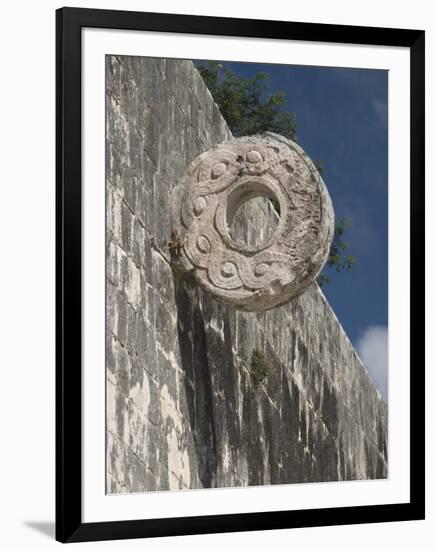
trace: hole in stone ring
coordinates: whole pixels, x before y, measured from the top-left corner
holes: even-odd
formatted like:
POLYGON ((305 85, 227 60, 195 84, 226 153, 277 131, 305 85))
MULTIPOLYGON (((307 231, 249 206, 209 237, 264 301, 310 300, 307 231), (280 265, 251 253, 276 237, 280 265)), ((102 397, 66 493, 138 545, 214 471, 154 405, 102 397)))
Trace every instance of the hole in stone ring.
POLYGON ((278 226, 280 219, 280 204, 277 198, 267 189, 259 189, 259 186, 255 185, 252 187, 245 187, 236 191, 229 196, 227 208, 227 223, 229 235, 234 242, 245 247, 255 249, 266 245, 271 239, 278 226))

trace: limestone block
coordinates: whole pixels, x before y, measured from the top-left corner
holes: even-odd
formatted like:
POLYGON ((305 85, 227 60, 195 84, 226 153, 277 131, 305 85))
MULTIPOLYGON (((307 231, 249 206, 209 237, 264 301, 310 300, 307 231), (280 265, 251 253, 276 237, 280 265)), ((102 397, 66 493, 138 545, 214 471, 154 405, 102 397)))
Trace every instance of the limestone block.
POLYGON ((192 274, 199 285, 220 301, 246 311, 261 311, 279 306, 302 294, 315 280, 327 260, 334 229, 334 216, 332 204, 326 187, 313 163, 301 147, 289 139, 269 132, 259 136, 237 138, 221 144, 198 156, 192 163, 174 190, 172 197, 172 238, 170 245, 175 267, 192 274), (279 219, 275 230, 264 242, 244 243, 234 238, 229 230, 239 208, 254 197, 266 197, 277 207, 279 219))

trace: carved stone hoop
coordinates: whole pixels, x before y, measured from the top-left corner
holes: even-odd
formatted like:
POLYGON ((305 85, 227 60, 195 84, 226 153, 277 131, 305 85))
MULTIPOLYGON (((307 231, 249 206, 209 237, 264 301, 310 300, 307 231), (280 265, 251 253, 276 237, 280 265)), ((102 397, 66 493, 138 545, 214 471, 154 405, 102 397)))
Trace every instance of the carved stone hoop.
POLYGON ((334 215, 331 201, 325 185, 311 160, 296 143, 277 134, 267 133, 261 136, 237 138, 219 145, 197 157, 188 168, 184 177, 177 185, 172 195, 172 247, 174 262, 182 269, 192 273, 199 284, 216 298, 237 308, 249 311, 261 311, 281 305, 304 292, 315 280, 327 260, 334 228, 334 215), (268 197, 279 209, 280 219, 272 237, 265 242, 251 246, 232 238, 229 228, 239 207, 248 200, 258 196, 268 197))

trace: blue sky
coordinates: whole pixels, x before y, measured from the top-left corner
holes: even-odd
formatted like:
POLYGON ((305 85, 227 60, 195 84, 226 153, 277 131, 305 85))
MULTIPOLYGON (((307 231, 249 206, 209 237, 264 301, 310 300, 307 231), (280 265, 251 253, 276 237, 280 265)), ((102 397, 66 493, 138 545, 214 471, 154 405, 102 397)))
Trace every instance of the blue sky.
POLYGON ((333 201, 336 218, 349 218, 353 227, 347 231, 345 238, 350 244, 349 253, 358 257, 358 263, 348 272, 337 273, 332 269, 326 270, 331 282, 323 290, 346 332, 363 359, 385 399, 387 399, 387 328, 388 320, 387 287, 387 212, 388 204, 387 171, 387 111, 388 71, 365 69, 352 69, 243 63, 223 63, 240 76, 249 77, 258 72, 266 72, 270 77, 270 92, 284 91, 286 98, 285 109, 297 113, 297 141, 313 159, 322 159, 324 167, 323 177, 333 201))

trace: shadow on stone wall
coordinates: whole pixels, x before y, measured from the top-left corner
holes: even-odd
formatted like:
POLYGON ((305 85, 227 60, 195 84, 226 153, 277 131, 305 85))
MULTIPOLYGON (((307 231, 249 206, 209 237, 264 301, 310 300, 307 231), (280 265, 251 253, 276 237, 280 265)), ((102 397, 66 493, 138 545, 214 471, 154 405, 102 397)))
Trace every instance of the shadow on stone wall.
POLYGON ((217 448, 212 383, 205 323, 200 307, 200 301, 191 299, 196 292, 194 283, 188 280, 175 278, 175 298, 178 320, 178 336, 182 369, 185 375, 184 382, 187 399, 190 427, 193 437, 198 464, 198 475, 203 487, 216 487, 217 459, 217 448))
MULTIPOLYGON (((334 438, 328 433, 320 433, 320 424, 316 416, 305 404, 305 399, 270 344, 263 337, 256 343, 265 355, 272 369, 264 386, 255 389, 248 371, 253 343, 249 328, 251 315, 242 315, 220 304, 200 290, 193 279, 176 277, 174 282, 180 358, 188 411, 189 427, 194 443, 200 484, 205 488, 238 485, 258 486, 266 484, 300 483, 310 481, 334 481, 338 479, 338 457, 334 438), (317 461, 311 458, 315 452, 317 461), (242 368, 241 359, 246 364, 242 368), (239 326, 239 339, 236 333, 239 326)), ((300 360, 308 356, 302 342, 299 347, 300 360)))

